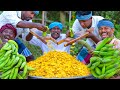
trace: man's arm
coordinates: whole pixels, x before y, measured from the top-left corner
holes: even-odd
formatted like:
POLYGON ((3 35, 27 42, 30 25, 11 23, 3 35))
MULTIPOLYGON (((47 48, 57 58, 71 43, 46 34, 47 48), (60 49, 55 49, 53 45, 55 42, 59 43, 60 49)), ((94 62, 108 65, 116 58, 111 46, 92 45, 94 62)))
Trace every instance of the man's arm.
POLYGON ((19 28, 31 28, 29 29, 33 28, 37 28, 37 29, 42 31, 46 31, 47 29, 45 26, 45 25, 38 23, 31 22, 25 21, 21 21, 19 22, 18 22, 16 26, 19 28))

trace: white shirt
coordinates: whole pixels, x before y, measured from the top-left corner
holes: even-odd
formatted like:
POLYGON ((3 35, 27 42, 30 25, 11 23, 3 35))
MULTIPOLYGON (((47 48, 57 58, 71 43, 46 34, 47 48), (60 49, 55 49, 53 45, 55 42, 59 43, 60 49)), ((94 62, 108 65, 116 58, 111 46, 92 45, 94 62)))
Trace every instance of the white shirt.
MULTIPOLYGON (((29 43, 35 45, 35 46, 39 46, 44 54, 44 52, 48 52, 52 50, 64 51, 68 53, 70 53, 70 45, 69 46, 64 47, 64 45, 66 42, 63 42, 62 44, 58 45, 50 40, 49 40, 49 42, 47 43, 47 45, 45 44, 34 36, 34 35, 33 38, 29 41, 29 43), (48 46, 48 44, 53 47, 52 48, 48 46), (54 48, 52 49, 52 48, 54 48)), ((66 38, 66 34, 60 34, 60 37, 56 41, 59 41, 63 39, 66 38)), ((49 33, 48 36, 52 36, 49 33)))
MULTIPOLYGON (((0 18, 0 29, 3 25, 8 24, 12 24, 17 30, 17 34, 16 39, 21 33, 22 35, 23 40, 26 40, 26 36, 29 32, 29 28, 17 28, 16 26, 18 22, 23 21, 21 18, 21 11, 3 11, 3 13, 1 13, 0 18)), ((32 22, 32 20, 28 21, 31 22, 32 22)))
MULTIPOLYGON (((79 22, 77 18, 73 24, 72 28, 75 35, 77 37, 83 34, 84 33, 86 32, 84 31, 88 30, 83 28, 82 27, 79 22)), ((97 25, 100 20, 105 19, 103 17, 99 16, 92 16, 92 26, 90 27, 94 27, 94 29, 93 34, 97 37, 101 39, 101 38, 98 31, 97 25)), ((94 47, 92 46, 96 45, 94 41, 92 40, 93 39, 87 38, 86 42, 91 46, 94 47)))

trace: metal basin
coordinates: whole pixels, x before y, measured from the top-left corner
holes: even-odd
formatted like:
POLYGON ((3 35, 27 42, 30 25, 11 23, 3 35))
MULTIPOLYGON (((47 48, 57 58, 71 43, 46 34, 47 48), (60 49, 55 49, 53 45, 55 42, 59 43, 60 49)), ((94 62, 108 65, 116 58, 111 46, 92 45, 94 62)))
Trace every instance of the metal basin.
POLYGON ((28 76, 28 79, 96 79, 91 75, 87 76, 81 76, 75 77, 63 78, 47 78, 35 76, 28 76))

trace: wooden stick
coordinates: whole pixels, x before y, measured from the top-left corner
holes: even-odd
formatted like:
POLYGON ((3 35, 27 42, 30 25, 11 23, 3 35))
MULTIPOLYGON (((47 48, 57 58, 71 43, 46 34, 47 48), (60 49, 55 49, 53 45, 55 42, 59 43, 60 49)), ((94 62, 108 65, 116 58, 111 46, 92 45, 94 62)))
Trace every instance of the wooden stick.
POLYGON ((65 47, 69 45, 70 45, 78 40, 82 39, 89 35, 89 32, 86 32, 86 33, 79 37, 74 39, 67 43, 63 45, 65 46, 65 47))
POLYGON ((65 42, 65 39, 60 40, 58 43, 57 41, 57 45, 61 44, 61 43, 65 42))
POLYGON ((82 39, 88 36, 89 34, 89 32, 91 32, 95 29, 93 27, 87 30, 90 31, 88 32, 84 32, 86 33, 81 36, 72 40, 65 44, 64 43, 65 48, 66 46, 70 45, 78 40, 82 39))
POLYGON ((45 44, 47 44, 47 42, 41 37, 30 30, 30 33, 36 37, 40 40, 45 44))

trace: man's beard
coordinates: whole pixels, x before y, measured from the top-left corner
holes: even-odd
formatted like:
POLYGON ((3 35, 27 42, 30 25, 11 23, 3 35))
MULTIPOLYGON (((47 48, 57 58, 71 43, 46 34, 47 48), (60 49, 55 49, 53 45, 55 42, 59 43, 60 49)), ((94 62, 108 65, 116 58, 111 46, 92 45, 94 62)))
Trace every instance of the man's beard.
POLYGON ((51 36, 55 39, 59 38, 60 34, 56 32, 52 32, 54 33, 51 33, 51 36), (54 37, 54 34, 57 34, 57 37, 54 37))

